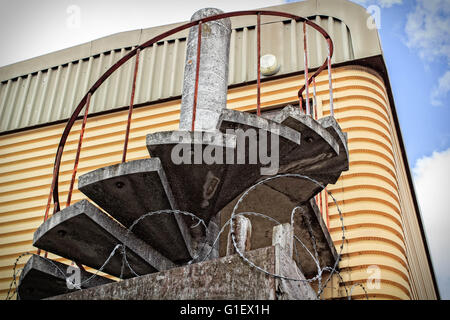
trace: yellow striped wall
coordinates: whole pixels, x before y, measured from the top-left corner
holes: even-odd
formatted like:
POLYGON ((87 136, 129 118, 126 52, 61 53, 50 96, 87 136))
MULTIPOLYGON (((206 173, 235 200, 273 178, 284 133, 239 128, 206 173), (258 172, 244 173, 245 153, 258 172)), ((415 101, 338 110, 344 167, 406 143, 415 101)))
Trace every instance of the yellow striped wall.
MULTIPOLYGON (((334 106, 335 116, 342 128, 348 135, 348 143, 350 162, 349 171, 344 172, 336 184, 328 187, 335 197, 344 217, 345 239, 343 255, 340 265, 342 279, 349 292, 353 285, 353 298, 366 299, 364 289, 353 284, 360 283, 364 285, 370 299, 436 299, 430 270, 427 261, 412 200, 412 193, 407 181, 405 165, 402 158, 397 134, 384 83, 376 73, 368 69, 360 67, 344 67, 335 74, 334 106), (380 278, 379 288, 370 289, 367 283, 371 276, 369 267, 374 265, 379 266, 380 278)), ((341 243, 342 231, 336 204, 329 199, 330 232, 337 248, 341 243)), ((319 115, 329 115, 329 97, 322 94, 319 98, 319 115)), ((342 283, 339 290, 327 290, 326 297, 335 298, 346 294, 342 283)))
MULTIPOLYGON (((336 198, 344 217, 346 239, 342 260, 340 264, 342 278, 348 290, 355 283, 366 283, 368 277, 367 266, 378 265, 381 272, 380 289, 368 289, 370 298, 387 299, 435 298, 433 285, 418 225, 395 130, 383 81, 370 70, 354 67, 341 67, 333 72, 335 115, 344 131, 349 134, 350 170, 344 173, 337 183, 328 188, 336 198)), ((12 269, 15 259, 22 253, 36 251, 32 246, 33 233, 42 222, 49 189, 55 153, 64 124, 59 124, 36 129, 0 136, 0 297, 6 297, 12 278, 12 269)), ((78 176, 100 167, 120 162, 127 114, 126 110, 90 118, 87 124, 78 172, 78 176)), ((149 157, 145 146, 145 135, 152 132, 176 129, 178 125, 180 100, 137 108, 134 112, 127 159, 132 160, 149 157)), ((262 107, 296 102, 296 92, 303 81, 301 76, 294 76, 264 83, 262 89, 262 107)), ((72 130, 66 145, 62 161, 60 179, 60 202, 65 204, 81 125, 77 122, 72 130)), ((231 89, 228 96, 228 107, 243 111, 255 109, 255 85, 231 89)), ((329 101, 326 75, 322 75, 317 82, 319 115, 329 115, 329 101)), ((330 232, 337 248, 341 245, 341 232, 336 205, 329 197, 330 232)), ((325 298, 337 298, 346 292, 334 279, 325 293, 325 298)), ((360 287, 355 287, 352 292, 355 298, 364 298, 364 293, 360 287)), ((83 195, 75 189, 72 203, 82 199, 83 195)), ((28 257, 19 260, 18 268, 22 268, 28 257)), ((69 262, 50 254, 49 257, 62 262, 69 262)), ((325 202, 322 210, 325 216, 325 202)))

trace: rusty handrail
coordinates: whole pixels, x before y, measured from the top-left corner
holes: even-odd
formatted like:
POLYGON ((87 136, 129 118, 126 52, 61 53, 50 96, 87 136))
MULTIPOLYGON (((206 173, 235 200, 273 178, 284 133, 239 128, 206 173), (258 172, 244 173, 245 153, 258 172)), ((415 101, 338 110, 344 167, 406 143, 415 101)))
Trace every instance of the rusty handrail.
MULTIPOLYGON (((276 16, 291 19, 297 22, 303 22, 305 26, 309 25, 317 31, 321 33, 326 40, 328 45, 328 55, 326 60, 311 77, 305 76, 305 84, 298 92, 301 106, 302 94, 305 89, 313 80, 318 75, 326 68, 329 67, 330 82, 331 84, 331 58, 333 55, 333 43, 327 32, 321 27, 310 20, 299 16, 284 12, 255 10, 249 10, 247 11, 238 11, 216 15, 189 22, 162 33, 136 47, 110 67, 90 88, 78 104, 67 123, 62 134, 57 150, 54 163, 52 181, 44 218, 44 221, 47 220, 52 197, 53 195, 54 213, 60 210, 60 204, 58 188, 59 180, 59 173, 64 147, 72 127, 82 110, 99 87, 104 82, 120 67, 126 62, 144 49, 171 35, 192 27, 198 25, 212 21, 221 19, 247 15, 256 15, 258 20, 257 27, 260 33, 260 18, 262 15, 269 16, 276 16)), ((260 106, 260 71, 258 68, 257 86, 258 94, 258 110, 260 106)), ((131 121, 131 110, 130 110, 128 120, 126 139, 128 138, 129 126, 129 121, 131 121)), ((258 56, 260 56, 260 40, 258 35, 258 56)), ((123 159, 125 159, 127 140, 125 142, 123 159)), ((135 70, 133 86, 135 85, 137 67, 136 65, 135 70)), ((73 176, 75 176, 77 168, 77 163, 75 163, 73 176)), ((134 97, 131 97, 130 108, 132 108, 134 97)), ((81 150, 81 140, 77 146, 81 150)), ((307 75, 307 66, 305 66, 305 75, 307 75)), ((79 158, 79 149, 77 152, 78 156, 76 160, 79 158)), ((87 112, 85 112, 85 119, 87 116, 87 112)), ((197 59, 201 58, 198 55, 197 59)), ((332 94, 331 87, 330 94, 332 94)), ((194 98, 194 104, 196 103, 194 98)), ((193 112, 195 113, 195 107, 193 112)))

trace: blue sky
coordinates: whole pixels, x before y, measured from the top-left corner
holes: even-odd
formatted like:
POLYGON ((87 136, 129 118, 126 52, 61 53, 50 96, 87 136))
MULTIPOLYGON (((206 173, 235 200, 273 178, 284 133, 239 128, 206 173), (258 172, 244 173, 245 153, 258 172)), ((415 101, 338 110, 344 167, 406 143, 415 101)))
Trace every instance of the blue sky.
MULTIPOLYGON (((366 8, 375 4, 380 10, 380 35, 408 158, 414 176, 416 193, 418 198, 442 297, 450 300, 450 257, 447 246, 450 241, 449 230, 450 224, 450 198, 447 193, 450 188, 450 105, 450 0, 353 0, 366 8)), ((0 0, 0 42, 2 46, 0 53, 0 66, 12 63, 119 32, 188 20, 194 11, 203 7, 218 7, 225 11, 232 11, 259 8, 293 1, 275 0, 194 0, 190 1, 180 0, 163 1, 133 0, 126 1, 116 0, 43 0, 37 1, 15 0, 0 0), (74 4, 80 11, 80 23, 75 25, 68 23, 74 4)))
MULTIPOLYGON (((417 17, 423 17, 424 21, 433 17, 438 22, 442 13, 434 15, 431 11, 423 10, 430 17, 424 17, 420 11, 422 6, 411 0, 404 0, 402 4, 395 4, 388 8, 381 8, 381 27, 379 31, 390 78, 396 106, 399 117, 407 153, 412 167, 418 159, 426 155, 430 155, 435 151, 444 151, 450 147, 450 127, 447 123, 450 119, 450 110, 449 106, 450 95, 442 89, 438 97, 432 94, 439 86, 439 81, 449 69, 450 56, 435 53, 432 46, 438 44, 450 46, 449 34, 428 34, 429 38, 447 37, 447 39, 442 39, 442 43, 417 39, 415 42, 413 33, 420 31, 420 26, 416 29, 413 21, 418 24, 417 17)), ((447 11, 446 22, 449 28, 450 12, 447 11)), ((447 10, 450 10, 450 2, 447 0, 447 10)))

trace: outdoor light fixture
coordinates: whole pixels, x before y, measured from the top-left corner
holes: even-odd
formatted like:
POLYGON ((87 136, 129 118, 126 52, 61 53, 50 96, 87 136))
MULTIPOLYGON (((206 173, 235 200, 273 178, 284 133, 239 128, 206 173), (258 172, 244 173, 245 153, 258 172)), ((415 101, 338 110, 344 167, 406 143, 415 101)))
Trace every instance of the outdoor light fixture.
POLYGON ((261 57, 260 61, 261 71, 262 75, 267 76, 269 76, 275 74, 279 71, 280 67, 277 60, 276 56, 271 54, 266 54, 261 57))

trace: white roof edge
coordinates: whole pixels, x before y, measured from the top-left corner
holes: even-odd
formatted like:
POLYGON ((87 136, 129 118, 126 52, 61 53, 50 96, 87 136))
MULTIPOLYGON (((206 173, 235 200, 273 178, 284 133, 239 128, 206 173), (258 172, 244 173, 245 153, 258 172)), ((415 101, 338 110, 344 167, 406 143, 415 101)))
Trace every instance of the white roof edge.
MULTIPOLYGON (((111 50, 135 46, 140 44, 165 31, 185 23, 183 22, 148 28, 121 32, 107 36, 85 43, 22 61, 5 66, 0 68, 0 82, 62 65, 102 53, 111 50)), ((263 10, 282 11, 305 17, 317 15, 331 16, 344 22, 350 30, 353 44, 355 59, 382 54, 379 36, 376 29, 371 30, 366 26, 369 15, 364 8, 357 4, 346 0, 306 0, 308 1, 297 2, 263 8, 263 10)), ((251 17, 242 17, 233 21, 233 28, 252 23, 251 17)), ((262 21, 278 20, 274 17, 262 21)))

